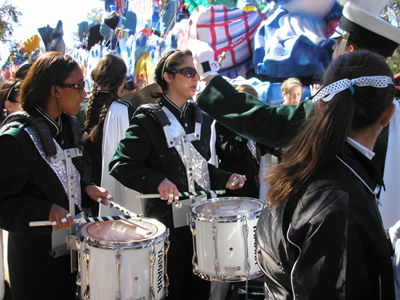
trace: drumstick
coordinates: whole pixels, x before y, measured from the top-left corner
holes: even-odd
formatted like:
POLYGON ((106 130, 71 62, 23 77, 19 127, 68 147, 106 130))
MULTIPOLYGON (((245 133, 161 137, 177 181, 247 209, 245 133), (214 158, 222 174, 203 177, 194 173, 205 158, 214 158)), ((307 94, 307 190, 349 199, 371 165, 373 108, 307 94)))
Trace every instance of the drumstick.
POLYGON ((236 185, 240 182, 240 178, 238 178, 234 180, 230 185, 230 187, 234 187, 236 185))
MULTIPOLYGON (((182 197, 197 196, 204 195, 209 196, 207 195, 214 194, 221 195, 226 193, 226 191, 224 190, 211 190, 209 191, 205 191, 187 192, 179 193, 179 196, 182 197)), ((136 195, 136 198, 141 198, 145 199, 150 198, 158 198, 161 196, 158 194, 143 194, 141 195, 136 195)))
MULTIPOLYGON (((96 217, 92 217, 80 218, 74 219, 74 223, 83 223, 96 222, 100 222, 114 220, 123 220, 133 218, 133 216, 127 215, 117 215, 115 216, 108 216, 96 217)), ((48 221, 34 221, 29 223, 29 226, 32 227, 43 226, 47 226, 52 225, 52 222, 48 221)))
POLYGON ((132 217, 137 217, 137 214, 134 213, 130 211, 126 208, 121 206, 118 204, 114 202, 110 201, 107 200, 108 204, 109 204, 110 208, 114 208, 121 211, 126 215, 130 215, 132 217))

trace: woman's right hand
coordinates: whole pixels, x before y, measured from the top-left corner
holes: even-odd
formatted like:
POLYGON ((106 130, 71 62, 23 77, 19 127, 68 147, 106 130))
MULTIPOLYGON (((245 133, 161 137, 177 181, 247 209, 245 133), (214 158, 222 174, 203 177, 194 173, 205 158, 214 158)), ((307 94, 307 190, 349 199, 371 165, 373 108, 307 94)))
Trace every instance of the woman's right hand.
POLYGON ((52 222, 52 226, 54 231, 56 231, 59 229, 65 228, 70 229, 72 226, 74 222, 73 218, 69 212, 63 208, 55 204, 53 204, 50 211, 49 218, 50 222, 52 222))
POLYGON ((174 201, 176 204, 179 200, 179 192, 175 184, 174 184, 166 178, 160 183, 158 187, 159 195, 160 193, 160 198, 163 200, 168 200, 167 204, 171 204, 174 201))

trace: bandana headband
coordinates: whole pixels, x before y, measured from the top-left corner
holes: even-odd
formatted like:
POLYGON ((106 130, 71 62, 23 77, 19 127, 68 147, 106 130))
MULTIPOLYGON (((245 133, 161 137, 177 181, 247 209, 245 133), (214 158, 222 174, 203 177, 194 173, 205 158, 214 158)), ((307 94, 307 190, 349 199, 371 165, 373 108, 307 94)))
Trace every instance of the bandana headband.
POLYGON ((371 86, 377 88, 384 88, 388 86, 393 83, 392 78, 387 76, 367 76, 351 79, 343 79, 335 82, 327 86, 321 90, 315 95, 313 99, 313 104, 321 99, 322 101, 327 102, 331 100, 337 94, 349 88, 354 95, 354 85, 362 87, 371 86))

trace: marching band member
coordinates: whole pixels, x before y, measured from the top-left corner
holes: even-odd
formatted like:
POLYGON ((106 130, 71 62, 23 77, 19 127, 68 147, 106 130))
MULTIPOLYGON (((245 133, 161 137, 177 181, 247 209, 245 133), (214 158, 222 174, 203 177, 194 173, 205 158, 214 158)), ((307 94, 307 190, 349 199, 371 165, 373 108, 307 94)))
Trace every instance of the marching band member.
POLYGON ((209 145, 211 121, 208 116, 203 114, 191 100, 195 92, 199 78, 193 63, 192 53, 188 51, 172 51, 164 55, 160 60, 155 71, 155 80, 160 86, 163 92, 153 94, 154 98, 161 97, 160 102, 140 106, 136 112, 126 133, 125 138, 120 141, 115 154, 110 164, 110 174, 123 184, 128 187, 144 194, 159 193, 160 199, 146 199, 144 210, 144 216, 154 218, 163 223, 170 231, 170 248, 167 255, 167 272, 169 279, 169 298, 176 300, 183 299, 200 299, 207 300, 210 292, 210 283, 194 275, 192 269, 192 260, 193 252, 192 235, 187 222, 186 216, 194 199, 185 200, 179 199, 179 192, 195 191, 226 188, 235 189, 242 187, 246 179, 242 176, 221 171, 206 162, 210 155, 209 145), (236 179, 240 179, 234 187, 229 186, 236 179))
POLYGON ((76 209, 82 207, 84 190, 91 199, 105 203, 107 199, 112 199, 105 189, 80 181, 80 171, 81 166, 80 159, 82 147, 80 126, 75 116, 83 103, 84 91, 84 79, 80 67, 72 58, 57 52, 46 52, 34 63, 24 80, 21 91, 21 104, 23 111, 14 113, 3 122, 0 132, 0 163, 2 171, 0 175, 0 227, 9 231, 8 248, 8 259, 12 299, 61 299, 70 300, 75 299, 76 285, 76 273, 71 272, 70 256, 65 244, 66 238, 72 225, 76 209), (53 227, 29 227, 29 221, 51 220, 53 227), (56 239, 61 239, 61 244, 56 244, 56 239))
POLYGON ((384 182, 378 168, 372 161, 374 144, 382 129, 387 126, 396 106, 392 103, 394 94, 393 75, 387 64, 377 55, 364 51, 359 51, 340 56, 331 64, 324 76, 323 88, 313 99, 320 109, 307 120, 301 131, 283 152, 281 163, 274 167, 269 178, 270 187, 267 198, 267 204, 261 213, 256 229, 257 249, 257 260, 265 276, 264 290, 266 299, 394 299, 394 284, 391 261, 393 247, 390 238, 385 232, 377 204, 377 195, 384 182))
MULTIPOLYGON (((129 101, 121 100, 118 95, 123 89, 125 83, 127 68, 123 59, 114 55, 108 54, 101 58, 97 65, 91 73, 93 84, 91 93, 88 101, 84 103, 77 116, 85 135, 83 134, 85 166, 83 170, 84 178, 97 185, 107 188, 108 192, 114 197, 118 204, 138 214, 142 213, 140 205, 134 206, 126 206, 133 201, 126 201, 132 199, 137 193, 131 190, 127 189, 114 179, 108 172, 108 166, 111 159, 119 142, 123 137, 136 108, 129 101)), ((109 216, 121 214, 114 208, 94 203, 91 209, 93 216, 109 216)))

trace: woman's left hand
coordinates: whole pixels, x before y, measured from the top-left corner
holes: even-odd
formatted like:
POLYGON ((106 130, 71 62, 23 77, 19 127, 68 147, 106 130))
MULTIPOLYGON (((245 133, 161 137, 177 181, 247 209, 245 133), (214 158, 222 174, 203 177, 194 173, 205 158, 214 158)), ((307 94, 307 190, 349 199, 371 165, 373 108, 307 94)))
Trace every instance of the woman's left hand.
POLYGON ((99 187, 95 185, 90 185, 86 187, 85 191, 89 196, 92 199, 104 205, 108 206, 109 201, 113 201, 113 197, 108 193, 107 189, 103 188, 104 187, 99 187))
POLYGON ((245 175, 241 175, 237 174, 233 173, 235 174, 232 174, 228 181, 225 188, 233 190, 242 188, 246 180, 247 180, 245 175))

